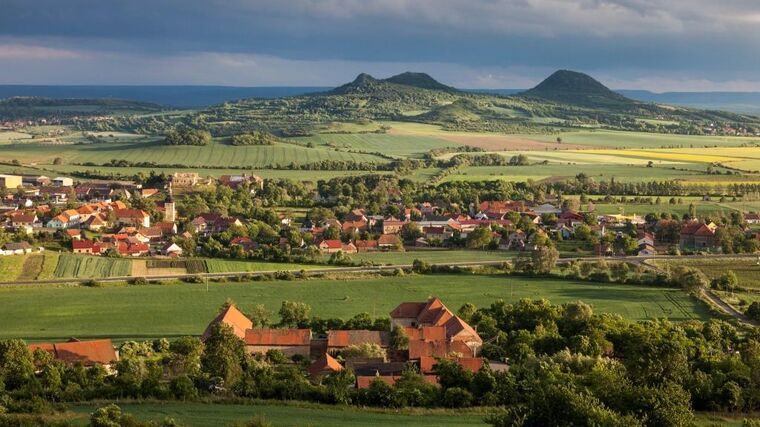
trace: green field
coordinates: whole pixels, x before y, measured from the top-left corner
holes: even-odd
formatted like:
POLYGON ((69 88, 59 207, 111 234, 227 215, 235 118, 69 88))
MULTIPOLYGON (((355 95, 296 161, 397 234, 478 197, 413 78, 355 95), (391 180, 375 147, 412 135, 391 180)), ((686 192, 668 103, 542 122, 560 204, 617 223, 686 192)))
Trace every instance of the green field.
POLYGON ((3 145, 3 158, 18 160, 23 163, 52 164, 53 158, 60 157, 67 163, 81 163, 92 162, 96 164, 106 163, 113 159, 125 160, 132 162, 154 162, 160 164, 179 164, 190 166, 218 167, 241 166, 256 168, 266 168, 278 165, 285 166, 292 163, 302 164, 330 160, 337 160, 367 162, 387 162, 383 158, 368 154, 350 153, 322 147, 309 148, 293 144, 281 143, 263 146, 234 146, 215 141, 206 146, 168 146, 160 138, 136 141, 124 141, 84 144, 56 144, 22 143, 3 145))
POLYGON ((326 279, 241 283, 210 283, 208 288, 203 284, 148 285, 144 286, 129 285, 97 287, 25 287, 0 289, 0 310, 1 337, 19 337, 35 341, 75 336, 81 338, 110 337, 116 340, 143 339, 200 334, 221 304, 232 298, 245 312, 262 303, 275 314, 283 300, 303 301, 311 305, 313 316, 348 318, 360 312, 367 312, 375 316, 385 316, 401 301, 423 301, 431 296, 437 296, 455 310, 467 301, 482 307, 498 299, 516 301, 522 298, 547 298, 555 304, 582 300, 592 305, 596 312, 618 313, 632 320, 666 317, 676 320, 709 318, 709 310, 703 303, 679 290, 629 285, 592 283, 568 280, 476 275, 411 275, 402 277, 351 279, 326 279))
POLYGON ((472 166, 460 168, 457 172, 446 177, 444 181, 461 181, 505 180, 517 182, 525 182, 529 180, 539 181, 547 179, 571 179, 581 172, 597 181, 608 181, 612 178, 622 182, 646 182, 654 180, 663 180, 686 179, 703 176, 701 172, 680 170, 662 166, 649 168, 642 166, 615 164, 586 164, 584 165, 551 163, 526 166, 472 166))
MULTIPOLYGON (((459 413, 445 410, 416 410, 386 411, 324 405, 306 404, 302 406, 272 403, 261 403, 246 405, 189 403, 165 403, 119 404, 123 411, 133 415, 140 420, 161 422, 169 416, 185 425, 196 427, 214 427, 247 422, 258 416, 262 416, 276 427, 330 426, 339 427, 354 427, 374 425, 385 425, 415 427, 460 426, 485 426, 484 415, 470 412, 459 413)), ((76 421, 84 425, 97 406, 75 406, 70 409, 77 414, 76 421)))
POLYGON ((295 270, 305 270, 319 268, 329 268, 329 266, 319 265, 265 262, 255 261, 223 260, 225 259, 207 259, 206 264, 209 273, 242 272, 274 271, 295 270))
MULTIPOLYGON (((353 261, 358 262, 366 261, 381 264, 411 264, 415 259, 419 259, 431 263, 468 262, 485 261, 497 261, 513 259, 516 255, 516 252, 494 251, 452 250, 427 250, 425 251, 387 252, 368 252, 353 254, 349 255, 353 261)), ((324 259, 329 259, 329 256, 324 256, 324 259)))
POLYGON ((664 148, 677 146, 686 148, 712 146, 736 147, 748 143, 760 143, 760 138, 744 137, 700 136, 620 131, 599 130, 577 131, 563 132, 557 135, 525 135, 525 137, 548 142, 554 141, 558 136, 562 138, 563 144, 578 144, 598 147, 621 148, 664 148))
POLYGON ((55 277, 60 278, 95 278, 110 277, 127 276, 131 274, 132 260, 128 259, 109 258, 94 256, 88 256, 69 254, 62 254, 59 259, 55 272, 55 277))
POLYGON ((300 142, 306 143, 310 142, 317 146, 329 146, 349 150, 354 150, 366 152, 380 152, 390 156, 407 157, 419 157, 430 150, 460 145, 455 143, 431 136, 416 136, 381 134, 367 133, 355 134, 319 134, 308 137, 294 139, 300 142))
POLYGON ((63 174, 75 172, 94 171, 101 174, 130 175, 141 173, 146 175, 152 172, 170 175, 176 172, 197 172, 203 176, 216 177, 223 175, 230 175, 251 174, 260 176, 267 179, 279 179, 284 178, 299 181, 310 181, 327 180, 337 177, 373 174, 388 174, 392 172, 380 171, 364 171, 360 170, 340 171, 303 170, 271 169, 207 168, 200 169, 196 168, 154 168, 132 167, 125 168, 121 167, 62 165, 42 165, 38 169, 7 166, 0 165, 0 172, 7 173, 18 171, 30 174, 51 173, 59 173, 63 174))
POLYGON ((711 279, 719 276, 728 270, 734 271, 739 281, 739 286, 752 289, 760 289, 760 259, 744 258, 734 258, 736 259, 704 260, 689 260, 687 259, 675 261, 658 261, 657 265, 684 265, 701 270, 707 277, 711 279))

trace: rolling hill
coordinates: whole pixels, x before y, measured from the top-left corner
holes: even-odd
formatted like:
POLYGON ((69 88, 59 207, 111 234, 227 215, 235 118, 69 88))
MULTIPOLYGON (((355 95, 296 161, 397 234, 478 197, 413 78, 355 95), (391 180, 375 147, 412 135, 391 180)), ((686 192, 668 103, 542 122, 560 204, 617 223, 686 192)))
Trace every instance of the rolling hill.
POLYGON ((303 136, 330 130, 332 122, 366 123, 372 121, 411 121, 439 125, 448 130, 513 133, 527 133, 578 128, 591 128, 685 134, 715 133, 708 127, 713 126, 729 135, 737 128, 752 133, 760 130, 760 118, 742 114, 694 109, 633 100, 613 91, 586 74, 560 69, 534 88, 515 95, 463 92, 439 82, 426 73, 406 72, 381 80, 363 72, 350 82, 328 91, 303 95, 268 99, 247 99, 221 104, 196 112, 188 112, 183 115, 171 115, 119 118, 106 122, 86 123, 81 126, 95 128, 86 130, 122 130, 143 133, 154 133, 182 124, 209 130, 215 136, 227 136, 255 130, 264 130, 282 137, 303 136))
POLYGON ((533 88, 517 95, 524 98, 548 101, 564 104, 595 108, 632 108, 638 106, 640 103, 611 90, 587 74, 566 70, 558 70, 533 88))

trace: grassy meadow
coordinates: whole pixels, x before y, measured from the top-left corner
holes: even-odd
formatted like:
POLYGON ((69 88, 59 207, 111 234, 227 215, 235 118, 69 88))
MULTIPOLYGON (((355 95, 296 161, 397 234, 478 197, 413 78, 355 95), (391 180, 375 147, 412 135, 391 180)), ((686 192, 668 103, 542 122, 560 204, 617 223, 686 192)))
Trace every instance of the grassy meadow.
POLYGON ((676 265, 684 265, 698 269, 704 273, 710 279, 715 278, 729 270, 733 271, 736 275, 739 281, 739 286, 743 288, 755 289, 760 290, 760 256, 756 259, 750 258, 743 258, 712 260, 691 260, 687 259, 672 261, 657 261, 656 263, 661 266, 676 265))
MULTIPOLYGON (((403 410, 399 411, 362 409, 353 407, 341 407, 311 404, 283 404, 265 402, 253 404, 219 404, 170 402, 172 403, 118 403, 123 411, 133 415, 140 420, 160 422, 169 417, 191 427, 213 427, 247 422, 254 418, 263 416, 267 421, 278 427, 315 426, 354 427, 372 425, 388 425, 408 427, 487 426, 483 420, 486 415, 468 411, 426 410, 403 410)), ((92 405, 72 406, 73 422, 84 425, 88 422, 89 415, 98 407, 92 405)))
POLYGON ((311 306, 312 316, 349 318, 364 311, 374 316, 385 316, 401 301, 421 301, 437 295, 454 311, 467 301, 482 307, 498 299, 516 301, 522 298, 547 299, 557 304, 581 300, 592 305, 596 312, 616 313, 633 320, 667 317, 673 320, 706 319, 710 316, 708 308, 700 301, 679 290, 631 285, 588 283, 580 281, 503 276, 463 275, 409 275, 403 277, 340 279, 323 278, 300 281, 282 281, 239 283, 182 284, 143 285, 109 285, 98 287, 67 286, 0 288, 0 322, 3 326, 0 338, 18 337, 38 341, 75 336, 79 338, 109 337, 119 341, 200 334, 221 304, 231 299, 244 310, 251 310, 256 304, 263 304, 275 314, 283 300, 303 301, 311 306))

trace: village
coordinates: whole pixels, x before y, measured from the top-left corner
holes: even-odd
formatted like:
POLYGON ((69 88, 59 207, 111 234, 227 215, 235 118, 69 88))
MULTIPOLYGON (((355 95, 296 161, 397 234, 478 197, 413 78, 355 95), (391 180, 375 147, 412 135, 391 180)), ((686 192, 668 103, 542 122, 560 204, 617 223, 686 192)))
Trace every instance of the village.
MULTIPOLYGON (((474 328, 446 307, 439 298, 432 298, 422 302, 403 302, 390 312, 390 328, 386 330, 370 329, 343 329, 314 333, 310 328, 263 328, 255 324, 233 304, 226 304, 199 337, 203 343, 223 327, 244 343, 246 353, 252 356, 264 356, 304 367, 304 373, 315 383, 319 383, 326 377, 348 368, 355 375, 355 388, 364 389, 377 380, 392 386, 411 365, 423 375, 426 382, 437 385, 436 366, 442 359, 452 362, 475 374, 487 363, 492 370, 507 370, 507 365, 504 360, 487 361, 478 354, 483 341, 474 328)), ((38 349, 50 353, 55 359, 65 363, 81 365, 85 367, 102 366, 111 374, 116 374, 115 366, 121 355, 110 339, 82 341, 71 338, 68 342, 29 344, 28 349, 33 353, 38 349)))
MULTIPOLYGON (((272 246, 289 253, 350 254, 369 252, 458 248, 512 251, 530 251, 548 241, 577 241, 593 256, 647 255, 684 251, 720 252, 716 236, 720 227, 714 223, 692 218, 678 218, 615 214, 595 215, 592 203, 584 213, 549 197, 542 203, 515 200, 482 202, 465 207, 428 201, 407 206, 393 202, 377 213, 358 206, 343 215, 308 215, 299 223, 282 212, 269 224, 279 236, 256 239, 244 231, 251 218, 208 211, 181 218, 172 193, 180 189, 184 198, 203 180, 197 173, 175 173, 165 188, 145 188, 136 182, 99 180, 74 183, 72 178, 60 177, 0 175, 0 186, 4 192, 0 211, 5 234, 1 254, 6 255, 29 253, 42 250, 46 242, 58 242, 60 249, 86 255, 179 257, 192 255, 215 256, 202 251, 200 240, 214 238, 225 244, 227 256, 238 257, 272 246), (147 202, 153 206, 151 210, 139 208, 147 202)), ((246 188, 253 196, 264 187, 264 179, 253 175, 226 176, 207 182, 233 189, 246 188)), ((760 223, 760 215, 751 213, 744 216, 742 225, 745 239, 757 241, 758 234, 750 226, 760 223)))

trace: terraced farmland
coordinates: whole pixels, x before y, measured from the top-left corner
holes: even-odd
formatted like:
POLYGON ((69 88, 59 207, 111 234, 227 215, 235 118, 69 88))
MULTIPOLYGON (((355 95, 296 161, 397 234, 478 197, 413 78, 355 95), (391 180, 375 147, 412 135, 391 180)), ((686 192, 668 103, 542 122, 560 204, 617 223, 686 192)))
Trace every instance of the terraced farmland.
POLYGON ((108 277, 127 276, 131 274, 132 260, 124 259, 77 255, 71 254, 64 254, 60 256, 55 272, 55 277, 62 278, 97 278, 108 277))

